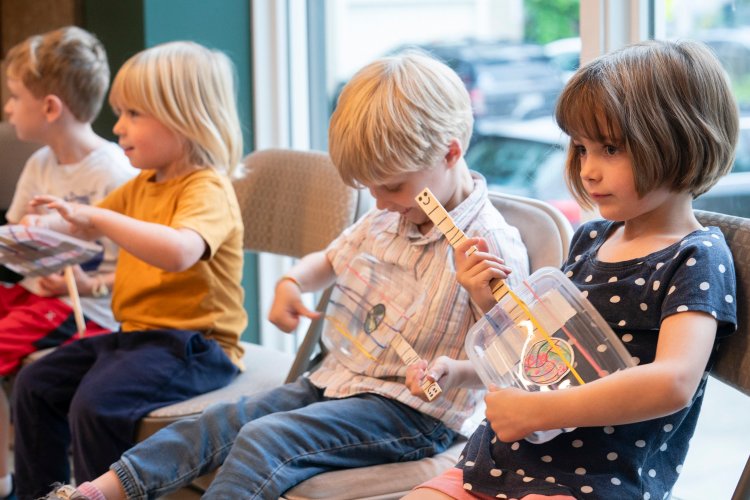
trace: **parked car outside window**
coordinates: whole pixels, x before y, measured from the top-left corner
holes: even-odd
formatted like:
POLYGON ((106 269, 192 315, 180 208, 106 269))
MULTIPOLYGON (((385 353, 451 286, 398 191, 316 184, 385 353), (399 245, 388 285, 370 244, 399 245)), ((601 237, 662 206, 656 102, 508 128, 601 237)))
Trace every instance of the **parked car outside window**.
MULTIPOLYGON (((503 117, 517 119, 523 119, 547 115, 552 113, 557 98, 562 90, 564 79, 563 73, 545 53, 542 45, 501 41, 469 41, 450 43, 437 43, 412 46, 430 53, 450 66, 461 78, 470 94, 475 117, 479 119, 503 117)), ((407 47, 401 47, 394 52, 404 51, 407 47)))
MULTIPOLYGON (((444 62, 458 74, 469 92, 476 121, 499 118, 512 119, 524 119, 551 115, 564 83, 564 72, 546 55, 543 45, 502 41, 461 40, 463 41, 401 45, 389 51, 388 56, 411 50, 417 50, 425 52, 444 62)), ((332 102, 334 108, 345 81, 336 86, 332 102)))
MULTIPOLYGON (((500 120, 490 120, 478 123, 473 141, 466 154, 468 166, 486 176, 490 188, 543 200, 559 208, 576 228, 581 222, 581 210, 568 191, 564 176, 564 168, 569 138, 560 130, 551 116, 522 121, 500 120)), ((730 174, 721 178, 711 190, 694 200, 694 208, 750 218, 750 115, 740 118, 740 134, 735 163, 730 174)))
POLYGON ((469 167, 483 174, 486 178, 490 189, 495 189, 512 194, 516 194, 546 201, 560 209, 575 227, 581 223, 581 210, 568 191, 563 174, 569 137, 561 131, 551 116, 521 121, 503 120, 489 120, 477 123, 472 143, 466 154, 466 160, 469 167))
POLYGON ((545 54, 559 67, 563 74, 564 81, 567 81, 580 66, 581 39, 578 37, 560 39, 550 42, 544 45, 545 54))

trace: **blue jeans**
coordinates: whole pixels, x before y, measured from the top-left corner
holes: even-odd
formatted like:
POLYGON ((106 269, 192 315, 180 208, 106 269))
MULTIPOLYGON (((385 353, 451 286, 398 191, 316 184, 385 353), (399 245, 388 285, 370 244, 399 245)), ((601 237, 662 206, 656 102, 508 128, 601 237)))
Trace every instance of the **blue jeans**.
POLYGON ((198 477, 222 466, 204 498, 226 499, 277 498, 283 492, 310 477, 331 470, 419 459, 444 451, 453 441, 456 433, 439 421, 393 400, 370 393, 339 399, 326 398, 320 390, 303 377, 294 382, 231 404, 220 404, 210 407, 198 418, 176 422, 127 451, 112 467, 130 499, 156 498, 185 486, 198 477))
POLYGON ((75 474, 77 482, 93 479, 103 473, 122 453, 133 445, 138 421, 152 410, 224 386, 236 376, 238 370, 215 341, 206 339, 200 332, 175 329, 108 334, 83 339, 64 346, 21 370, 14 386, 13 414, 15 425, 15 458, 16 486, 19 499, 36 498, 45 494, 53 482, 69 482, 68 448, 72 445, 75 474))

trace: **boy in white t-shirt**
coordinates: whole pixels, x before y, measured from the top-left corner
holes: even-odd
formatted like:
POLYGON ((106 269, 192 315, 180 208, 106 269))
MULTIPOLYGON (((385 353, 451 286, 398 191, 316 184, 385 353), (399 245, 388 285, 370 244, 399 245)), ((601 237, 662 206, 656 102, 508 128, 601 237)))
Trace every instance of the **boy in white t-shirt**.
MULTIPOLYGON (((12 48, 7 55, 7 82, 10 94, 4 110, 19 139, 44 145, 27 162, 17 184, 12 202, 6 216, 9 223, 17 223, 32 210, 28 205, 32 197, 39 194, 51 194, 81 203, 94 204, 137 173, 119 146, 97 135, 90 125, 100 110, 109 82, 110 74, 104 47, 93 35, 78 27, 66 27, 29 38, 12 48)), ((62 275, 52 275, 40 278, 27 279, 15 285, 5 283, 0 288, 0 378, 14 373, 25 356, 39 349, 56 346, 73 340, 77 331, 73 311, 62 275)), ((99 258, 74 268, 88 335, 104 333, 117 328, 110 307, 109 291, 112 285, 117 248, 109 240, 101 240, 105 253, 99 258)), ((7 463, 9 417, 7 400, 3 392, 0 396, 0 500, 12 497, 12 486, 7 463)))

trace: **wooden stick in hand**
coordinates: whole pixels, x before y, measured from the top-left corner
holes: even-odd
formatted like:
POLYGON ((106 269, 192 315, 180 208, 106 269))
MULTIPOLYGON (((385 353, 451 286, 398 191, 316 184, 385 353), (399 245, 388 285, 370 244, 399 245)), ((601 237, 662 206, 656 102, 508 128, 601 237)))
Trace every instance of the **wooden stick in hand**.
POLYGON ((67 266, 64 271, 64 275, 68 291, 68 294, 71 300, 79 338, 84 338, 86 328, 79 295, 75 279, 72 266, 67 266))

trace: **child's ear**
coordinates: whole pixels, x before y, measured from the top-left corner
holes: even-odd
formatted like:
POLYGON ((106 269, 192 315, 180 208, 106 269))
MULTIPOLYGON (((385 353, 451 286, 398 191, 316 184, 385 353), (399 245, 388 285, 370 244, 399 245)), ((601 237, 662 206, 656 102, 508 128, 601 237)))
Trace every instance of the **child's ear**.
POLYGON ((461 144, 457 139, 453 138, 449 143, 448 147, 448 151, 445 157, 446 165, 450 168, 454 167, 463 156, 463 148, 461 144))
POLYGON ((58 96, 50 94, 44 97, 43 101, 44 105, 44 111, 47 122, 51 123, 55 121, 59 118, 62 113, 64 108, 64 104, 58 96))

